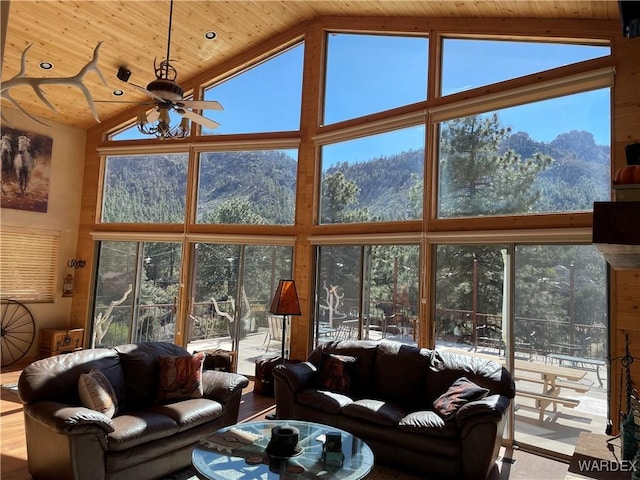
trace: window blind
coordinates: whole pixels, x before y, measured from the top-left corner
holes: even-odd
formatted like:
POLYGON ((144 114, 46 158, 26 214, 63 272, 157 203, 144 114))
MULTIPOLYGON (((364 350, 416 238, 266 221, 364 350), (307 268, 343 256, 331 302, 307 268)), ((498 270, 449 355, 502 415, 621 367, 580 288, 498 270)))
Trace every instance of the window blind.
POLYGON ((9 230, 3 228, 0 238, 0 297, 21 301, 42 302, 53 302, 56 289, 56 267, 59 255, 60 239, 59 233, 31 231, 9 230))

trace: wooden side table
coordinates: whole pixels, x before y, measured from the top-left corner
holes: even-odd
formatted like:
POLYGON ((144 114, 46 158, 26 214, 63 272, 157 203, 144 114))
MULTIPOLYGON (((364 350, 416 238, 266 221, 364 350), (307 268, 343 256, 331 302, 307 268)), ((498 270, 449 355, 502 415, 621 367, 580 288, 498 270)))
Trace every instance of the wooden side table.
POLYGON ((80 328, 67 329, 53 328, 41 329, 39 333, 39 349, 38 354, 40 359, 55 355, 72 352, 83 349, 84 341, 84 329, 80 328))
POLYGON ((623 461, 619 437, 610 442, 606 441, 611 437, 603 435, 583 432, 579 435, 565 480, 589 479, 606 480, 630 480, 633 473, 633 466, 632 461, 623 461))

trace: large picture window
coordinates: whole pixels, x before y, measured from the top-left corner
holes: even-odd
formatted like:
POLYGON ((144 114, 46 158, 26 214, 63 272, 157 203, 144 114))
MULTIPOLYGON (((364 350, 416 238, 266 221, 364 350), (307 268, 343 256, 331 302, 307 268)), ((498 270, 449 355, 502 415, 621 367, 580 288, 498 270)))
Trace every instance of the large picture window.
POLYGON ((440 126, 438 216, 443 217, 465 217, 495 215, 521 215, 535 213, 554 213, 592 210, 594 201, 605 201, 610 199, 610 91, 606 88, 508 108, 489 113, 468 116, 443 122, 440 126))
POLYGON ((168 154, 130 155, 110 156, 106 157, 103 193, 102 222, 107 223, 183 223, 185 219, 188 157, 186 153, 168 154))
POLYGON ((350 245, 346 246, 323 246, 318 248, 316 291, 315 295, 317 299, 315 329, 314 335, 317 343, 335 340, 364 339, 379 340, 383 339, 409 344, 416 344, 418 335, 419 283, 419 247, 415 245, 350 245))
POLYGON ((578 26, 579 38, 549 37, 539 22, 525 21, 514 30, 502 22, 483 24, 466 33, 453 20, 406 18, 354 21, 351 31, 344 20, 327 19, 308 29, 302 25, 279 46, 270 42, 224 62, 230 70, 211 69, 211 77, 195 77, 192 91, 225 106, 211 117, 222 125, 179 142, 115 142, 104 162, 101 222, 92 234, 101 239, 94 320, 111 312, 111 323, 95 344, 108 345, 133 339, 176 339, 191 350, 222 349, 234 351, 237 371, 252 376, 257 359, 278 354, 289 343, 292 358, 303 359, 312 344, 345 339, 384 339, 427 348, 453 349, 491 358, 516 372, 518 396, 515 422, 508 422, 504 438, 570 456, 577 436, 565 432, 604 431, 608 368, 604 368, 608 347, 606 266, 586 236, 594 202, 611 199, 611 112, 615 60, 607 37, 594 38, 578 26), (530 368, 560 368, 560 361, 580 381, 557 409, 536 407, 535 395, 547 395, 543 379, 530 368), (267 312, 279 278, 296 280, 303 316, 283 333, 282 317, 267 312))
POLYGON ((304 53, 304 44, 300 43, 228 79, 205 90, 204 100, 216 100, 223 105, 224 111, 215 111, 215 120, 221 125, 214 130, 203 128, 203 134, 213 134, 217 135, 241 133, 269 132, 298 130, 300 123, 302 80, 302 65, 304 53))
POLYGON ((428 39, 424 37, 409 36, 372 35, 340 33, 329 33, 327 39, 327 56, 325 80, 325 93, 324 124, 329 124, 426 100, 428 39))
POLYGON ((281 324, 275 329, 275 322, 282 321, 268 312, 280 278, 291 278, 293 248, 289 246, 275 245, 261 245, 198 243, 193 245, 194 257, 190 297, 190 308, 187 332, 188 349, 197 351, 220 348, 240 352, 242 360, 237 363, 237 371, 245 375, 255 375, 255 360, 261 356, 270 357, 280 352, 282 347, 281 324))
POLYGON ((99 266, 96 276, 91 345, 93 347, 108 347, 131 342, 158 341, 174 341, 176 328, 180 274, 182 263, 182 243, 167 242, 103 241, 99 244, 99 266))
POLYGON ((439 245, 435 247, 436 265, 434 277, 435 289, 435 305, 434 312, 437 349, 478 356, 512 366, 516 380, 515 439, 524 444, 543 444, 547 449, 567 455, 572 455, 579 432, 586 431, 598 433, 605 427, 607 411, 605 380, 608 376, 607 359, 607 290, 606 263, 594 245, 506 244, 473 244, 469 245, 439 245), (561 390, 565 403, 561 412, 536 399, 542 388, 559 393, 554 380, 549 384, 547 370, 559 375, 567 375, 574 380, 561 390))
POLYGON ((425 132, 423 125, 322 146, 321 150, 322 164, 320 223, 332 223, 376 222, 420 219, 422 215, 422 206, 425 132))
POLYGON ((210 152, 200 153, 200 163, 196 219, 197 223, 215 224, 258 224, 289 225, 294 223, 297 164, 297 149, 277 150, 210 152))
POLYGON ((608 55, 612 49, 607 45, 592 45, 561 43, 475 39, 445 38, 442 43, 443 47, 442 64, 442 80, 441 89, 442 95, 447 95, 562 66, 608 55))

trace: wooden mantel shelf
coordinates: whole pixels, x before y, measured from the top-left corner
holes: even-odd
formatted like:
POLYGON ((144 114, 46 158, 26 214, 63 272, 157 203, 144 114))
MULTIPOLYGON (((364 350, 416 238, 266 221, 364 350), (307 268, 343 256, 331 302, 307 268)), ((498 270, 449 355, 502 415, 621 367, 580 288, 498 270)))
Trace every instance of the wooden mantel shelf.
POLYGON ((616 270, 640 269, 640 201, 630 201, 626 202, 594 202, 593 231, 593 242, 604 255, 608 263, 616 270))

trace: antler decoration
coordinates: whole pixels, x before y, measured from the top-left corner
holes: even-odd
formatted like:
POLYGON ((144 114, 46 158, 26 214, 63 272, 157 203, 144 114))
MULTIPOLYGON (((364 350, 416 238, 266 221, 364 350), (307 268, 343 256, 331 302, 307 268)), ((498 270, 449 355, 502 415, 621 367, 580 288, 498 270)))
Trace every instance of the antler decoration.
MULTIPOLYGON (((98 66, 98 60, 99 52, 102 42, 99 42, 94 49, 92 60, 83 67, 75 76, 65 77, 38 78, 25 76, 26 68, 26 54, 33 44, 29 44, 22 53, 21 62, 21 68, 19 73, 8 81, 2 82, 0 89, 0 98, 5 99, 18 109, 22 113, 33 120, 43 125, 48 126, 27 112, 13 99, 9 93, 10 89, 17 86, 26 85, 30 86, 34 91, 40 100, 54 112, 58 113, 54 106, 50 103, 42 91, 41 87, 45 85, 65 85, 77 87, 82 91, 96 121, 100 122, 94 102, 88 89, 83 83, 84 77, 88 72, 93 71, 96 73, 104 85, 108 86, 106 81, 98 66)), ((5 122, 9 123, 1 112, 0 115, 5 122)))

